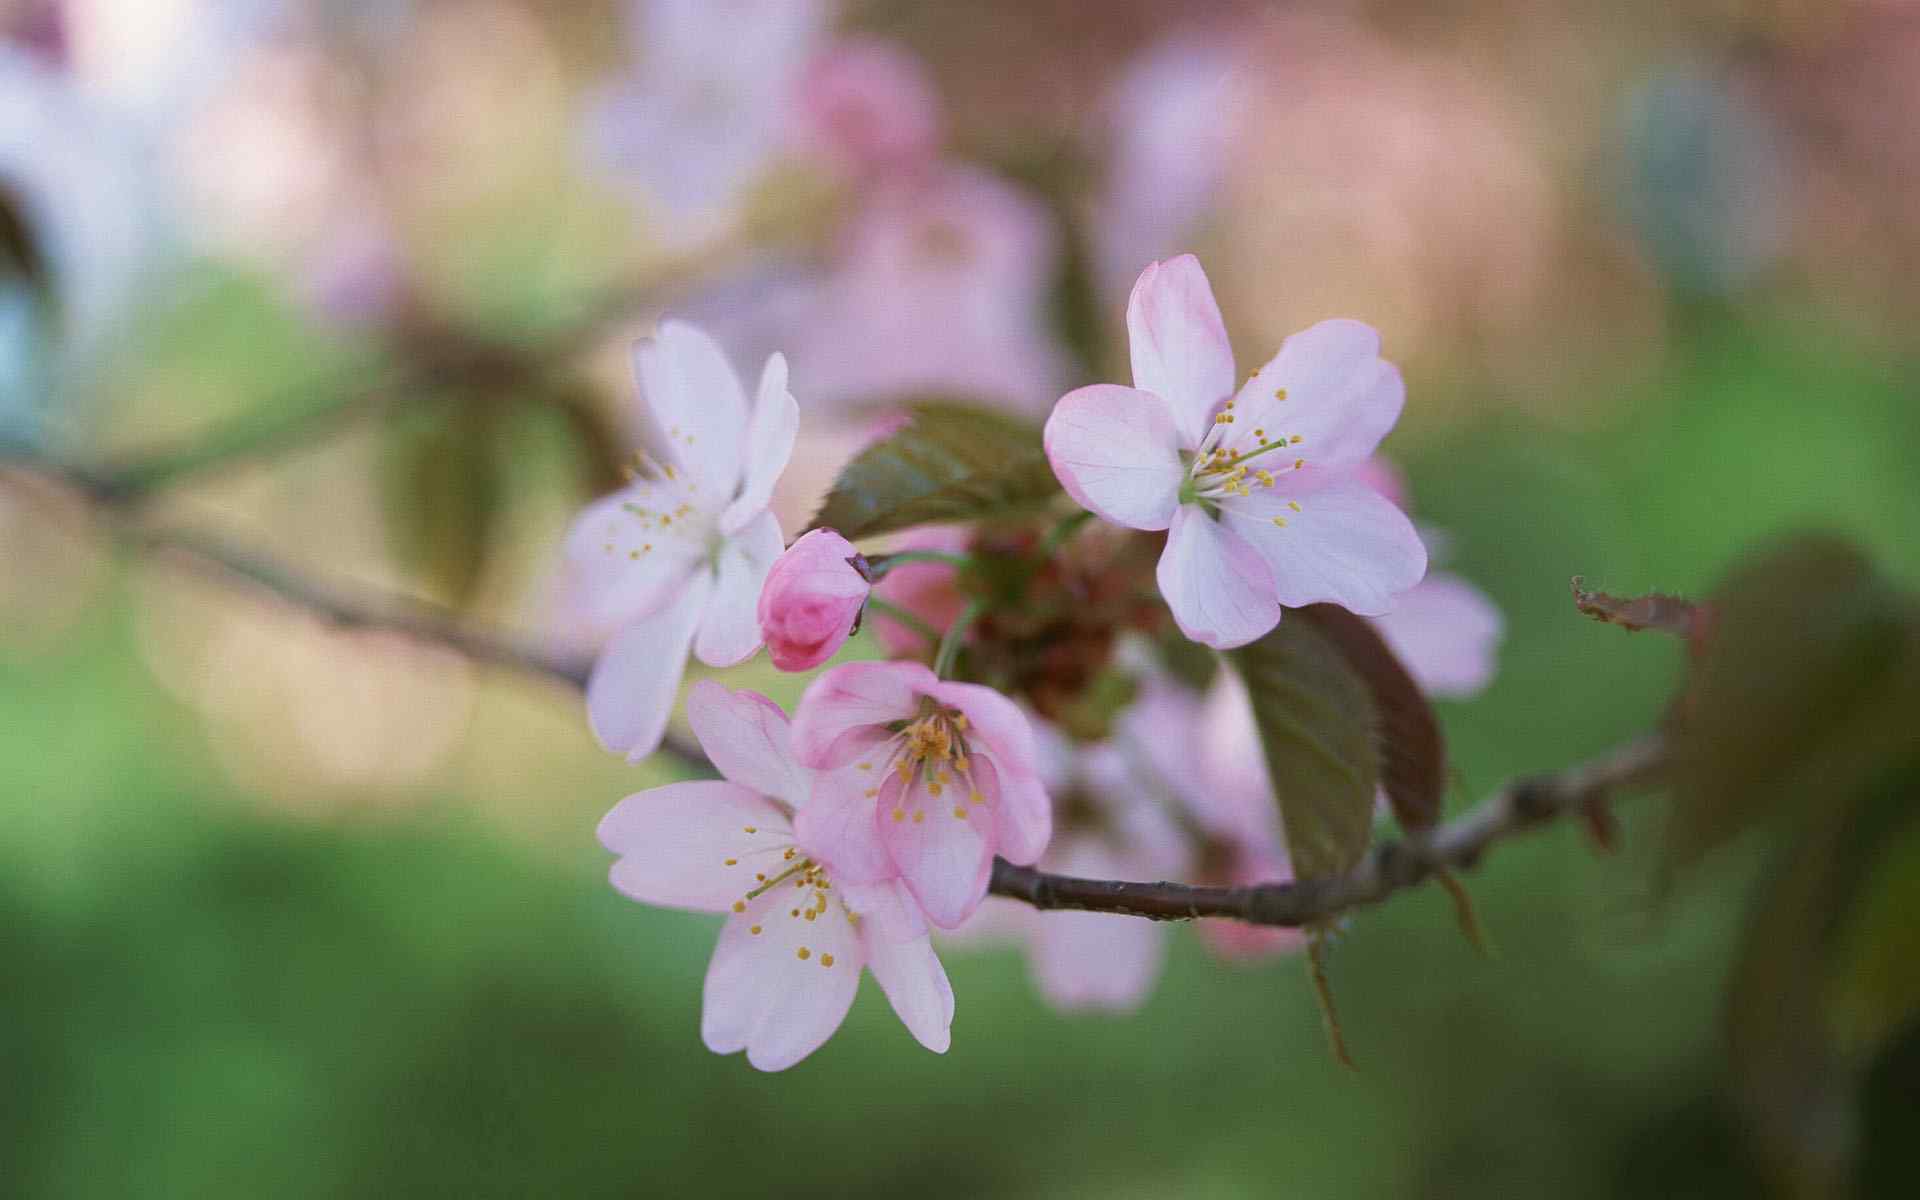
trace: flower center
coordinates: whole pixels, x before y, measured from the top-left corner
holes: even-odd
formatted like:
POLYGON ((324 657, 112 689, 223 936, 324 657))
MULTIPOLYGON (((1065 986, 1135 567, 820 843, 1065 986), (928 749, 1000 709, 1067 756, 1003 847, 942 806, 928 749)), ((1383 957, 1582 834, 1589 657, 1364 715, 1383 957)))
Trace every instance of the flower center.
MULTIPOLYGON (((894 822, 924 822, 928 807, 939 807, 961 821, 988 805, 996 791, 991 764, 974 756, 967 736, 968 720, 961 712, 937 708, 902 727, 889 746, 888 757, 880 769, 886 777, 865 792, 878 800, 894 822)), ((860 763, 861 770, 873 770, 873 763, 860 763)))
MULTIPOLYGON (((1306 466, 1306 458, 1295 455, 1289 459, 1283 452, 1302 444, 1303 436, 1256 428, 1246 435, 1235 432, 1235 401, 1229 399, 1190 460, 1188 476, 1181 486, 1179 498, 1182 503, 1213 504, 1229 496, 1250 497, 1253 487, 1273 488, 1280 477, 1306 466), (1249 466, 1256 458, 1263 461, 1249 466)), ((1285 400, 1284 388, 1276 392, 1276 399, 1285 400)))
MULTIPOLYGON (((765 872, 756 873, 756 885, 732 905, 735 914, 745 914, 750 902, 789 886, 794 894, 786 898, 787 914, 784 919, 812 923, 833 911, 832 883, 827 867, 789 846, 784 852, 784 869, 770 875, 765 872)), ((779 920, 780 901, 776 900, 763 920, 779 920)), ((858 918, 842 904, 838 913, 857 926, 858 918)), ((758 936, 766 932, 763 923, 749 926, 750 935, 758 936)), ((822 955, 822 965, 831 967, 833 959, 831 955, 822 955)), ((804 959, 811 952, 803 948, 800 953, 804 959)), ((738 859, 728 859, 728 865, 737 865, 738 859)))

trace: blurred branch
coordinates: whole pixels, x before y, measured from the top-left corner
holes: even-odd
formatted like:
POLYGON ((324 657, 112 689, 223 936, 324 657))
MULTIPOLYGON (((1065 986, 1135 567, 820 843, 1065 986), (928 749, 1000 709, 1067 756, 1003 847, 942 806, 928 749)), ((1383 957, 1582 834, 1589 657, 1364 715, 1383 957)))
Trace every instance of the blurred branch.
POLYGON ((1496 842, 1549 822, 1621 790, 1652 783, 1658 777, 1665 759, 1664 739, 1649 734, 1582 764, 1508 783, 1475 808, 1420 838, 1380 843, 1350 874, 1325 879, 1238 887, 1200 887, 1171 883, 1137 883, 1090 880, 1055 875, 995 860, 990 891, 1044 909, 1067 909, 1125 914, 1160 920, 1231 918, 1258 925, 1296 927, 1312 925, 1382 900, 1446 871, 1472 868, 1496 842))

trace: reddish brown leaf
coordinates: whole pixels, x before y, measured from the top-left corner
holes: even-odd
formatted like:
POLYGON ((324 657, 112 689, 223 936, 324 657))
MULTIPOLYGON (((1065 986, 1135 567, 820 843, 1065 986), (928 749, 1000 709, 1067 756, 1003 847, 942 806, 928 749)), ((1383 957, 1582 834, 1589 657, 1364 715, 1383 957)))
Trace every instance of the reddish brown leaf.
POLYGON ((1574 576, 1570 584, 1578 611, 1599 621, 1620 626, 1632 632, 1655 630, 1691 639, 1699 636, 1706 617, 1705 608, 1678 596, 1657 593, 1635 597, 1620 597, 1599 591, 1585 590, 1583 576, 1574 576))

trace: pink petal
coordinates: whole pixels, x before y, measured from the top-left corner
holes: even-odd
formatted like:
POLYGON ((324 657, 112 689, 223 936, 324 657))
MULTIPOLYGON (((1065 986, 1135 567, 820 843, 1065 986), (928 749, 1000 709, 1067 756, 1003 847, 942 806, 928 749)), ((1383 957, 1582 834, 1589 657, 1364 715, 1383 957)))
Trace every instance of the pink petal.
POLYGON ((969 719, 968 741, 977 749, 985 747, 982 769, 992 768, 996 776, 990 796, 995 793, 995 851, 1020 865, 1032 864, 1043 852, 1052 832, 1052 805, 1039 774, 1039 762, 1033 734, 1025 714, 1013 702, 991 688, 971 683, 943 682, 928 691, 935 699, 960 711, 969 719))
POLYGON ((623 893, 644 903, 703 911, 725 911, 756 886, 755 873, 776 874, 785 851, 793 845, 793 830, 783 810, 749 788, 727 781, 693 781, 666 785, 627 797, 604 817, 597 831, 602 845, 620 857, 611 870, 611 882, 623 893))
POLYGON ((1426 549, 1410 520, 1390 501, 1355 478, 1336 478, 1294 499, 1273 489, 1254 488, 1248 497, 1227 497, 1220 508, 1235 532, 1251 544, 1268 566, 1279 603, 1288 608, 1329 601, 1369 617, 1389 611, 1398 596, 1418 583, 1427 569, 1426 549))
POLYGON ((1155 394, 1105 383, 1081 388, 1061 398, 1047 421, 1043 435, 1046 452, 1057 477, 1075 501, 1113 523, 1152 531, 1168 527, 1186 474, 1180 456, 1181 434, 1174 426, 1168 404, 1155 394))
POLYGON ((948 929, 958 926, 977 908, 985 893, 993 855, 993 824, 999 799, 988 790, 988 769, 982 769, 976 778, 987 804, 970 804, 963 788, 946 787, 940 796, 931 796, 925 779, 916 779, 910 788, 899 788, 897 776, 890 776, 880 795, 879 820, 881 836, 896 867, 931 922, 948 929))
POLYGON ((694 650, 702 662, 713 667, 734 666, 751 657, 761 646, 761 632, 757 614, 758 600, 768 572, 781 553, 784 543, 777 519, 769 512, 762 512, 723 545, 719 555, 717 578, 708 607, 702 617, 694 650))
POLYGON ((775 889, 748 903, 746 911, 728 918, 709 966, 703 993, 702 1039, 717 1054, 746 1050, 749 1063, 761 1071, 778 1071, 797 1063, 823 1044, 841 1024, 855 996, 866 949, 842 906, 833 902, 816 921, 792 917, 792 890, 775 889))
POLYGON ((711 577, 702 572, 693 576, 670 606, 630 625, 617 634, 596 661, 587 686, 586 698, 590 726, 603 747, 637 762, 654 752, 662 739, 686 665, 688 648, 712 587, 711 577))
POLYGON ((853 662, 831 668, 809 685, 796 709, 793 722, 794 745, 801 761, 817 769, 844 766, 892 735, 884 729, 886 723, 915 715, 921 694, 938 682, 931 670, 922 664, 907 662, 853 662))
POLYGON ((950 1045, 950 1029, 955 1009, 954 995, 949 980, 929 939, 925 934, 909 941, 887 941, 869 937, 867 965, 900 1019, 919 1043, 935 1053, 945 1053, 950 1045))
POLYGON ((654 337, 637 342, 634 349, 635 368, 648 418, 648 448, 664 462, 676 464, 713 489, 711 494, 730 498, 740 483, 746 446, 747 404, 737 375, 718 345, 705 333, 685 322, 664 321, 654 337))
POLYGON ((741 490, 722 513, 719 526, 722 533, 731 536, 769 506, 775 486, 791 458, 799 427, 799 406, 788 388, 788 368, 785 356, 777 352, 770 356, 764 367, 753 412, 746 433, 741 490))
POLYGON ((796 835, 805 852, 830 866, 836 882, 869 883, 892 877, 896 872, 878 827, 878 796, 866 794, 876 788, 877 773, 846 767, 816 775, 810 802, 795 815, 796 835))
POLYGON ((840 889, 842 901, 863 921, 862 935, 870 945, 876 942, 896 943, 925 937, 930 931, 924 915, 911 893, 896 876, 879 882, 860 884, 842 884, 836 877, 835 884, 840 889))
MULTIPOLYGON (((1037 985, 1049 1003, 1062 1010, 1103 1009, 1126 1012, 1138 1007, 1152 990, 1165 956, 1165 933, 1158 923, 1115 914, 1051 912, 1037 923, 1028 954, 1037 985)), ((1094 836, 1082 835, 1068 840, 1061 853, 1048 859, 1048 870, 1083 878, 1136 879, 1126 863, 1094 836)))
POLYGON ((1164 398, 1187 447, 1196 446, 1210 427, 1216 409, 1234 392, 1234 361, 1224 323, 1207 279, 1197 259, 1189 254, 1148 265, 1136 282, 1129 301, 1127 317, 1134 387, 1164 398))
POLYGON ((1192 505, 1182 506, 1176 514, 1156 572, 1157 583, 1180 629, 1189 639, 1221 650, 1246 644, 1268 633, 1280 620, 1280 606, 1274 601, 1272 576, 1258 552, 1242 538, 1192 505))
POLYGON ((1496 653, 1505 626, 1501 612, 1487 595, 1460 577, 1447 573, 1433 574, 1398 598, 1390 612, 1372 619, 1377 629, 1423 689, 1434 696, 1460 698, 1476 694, 1488 685, 1496 669, 1496 653))
POLYGON ((698 681, 689 690, 686 702, 687 719, 707 756, 726 779, 799 810, 808 802, 813 775, 792 756, 788 719, 776 703, 761 694, 745 690, 732 691, 711 679, 698 681))
POLYGON ((1406 396, 1399 370, 1378 356, 1380 337, 1371 327, 1353 320, 1326 320, 1286 339, 1278 353, 1247 382, 1236 398, 1235 429, 1247 431, 1239 436, 1250 439, 1253 428, 1264 429, 1269 437, 1300 437, 1300 443, 1284 456, 1304 458, 1309 465, 1325 469, 1354 466, 1364 461, 1398 420, 1406 396), (1276 397, 1280 388, 1287 392, 1284 401, 1276 397))

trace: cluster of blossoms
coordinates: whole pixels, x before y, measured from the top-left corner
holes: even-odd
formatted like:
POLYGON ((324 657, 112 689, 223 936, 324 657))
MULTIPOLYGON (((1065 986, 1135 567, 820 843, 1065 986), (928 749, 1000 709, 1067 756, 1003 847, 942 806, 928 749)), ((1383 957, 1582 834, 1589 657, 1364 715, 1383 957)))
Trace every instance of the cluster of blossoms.
MULTIPOLYGON (((1164 927, 1117 914, 1039 913, 986 895, 995 857, 1086 877, 1253 883, 1290 878, 1279 813, 1286 781, 1269 780, 1242 685, 1208 656, 1210 680, 1179 674, 1159 651, 1180 635, 1214 649, 1242 645, 1272 631, 1287 607, 1332 602, 1377 619, 1416 676, 1433 691, 1467 692, 1486 681, 1499 614, 1459 581, 1425 581, 1426 547, 1399 506, 1398 480, 1371 456, 1402 408, 1402 383, 1366 326, 1330 321, 1294 337, 1238 391, 1223 323, 1199 263, 1188 256, 1148 267, 1127 308, 1136 386, 1091 385, 1061 397, 1044 429, 1045 450, 1066 493, 1109 525, 1055 513, 1045 526, 924 527, 870 558, 833 529, 813 528, 786 547, 769 499, 793 447, 799 415, 781 355, 768 360, 752 404, 719 347, 695 328, 670 321, 635 356, 651 429, 631 483, 578 518, 566 548, 578 606, 607 640, 587 690, 591 726, 606 748, 638 760, 661 744, 690 652, 714 668, 742 663, 764 645, 780 670, 826 669, 806 687, 791 718, 766 697, 701 680, 688 694, 687 719, 722 780, 676 783, 627 797, 600 826, 617 889, 646 903, 730 914, 706 978, 702 1034, 709 1047, 772 1071, 799 1061, 837 1029, 867 968, 917 1041, 939 1052, 948 1046, 955 999, 930 939, 1026 938, 1042 992, 1061 1007, 1132 1007, 1150 990, 1163 955, 1164 927), (867 618, 887 659, 828 664, 867 618), (981 581, 1019 577, 1014 595, 981 581)), ((1298 935, 1208 921, 1207 941, 1228 957, 1287 950, 1298 935)))

